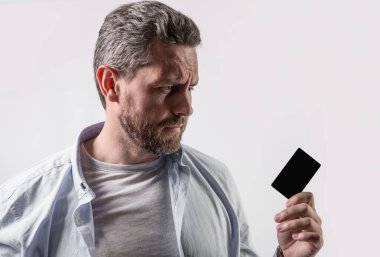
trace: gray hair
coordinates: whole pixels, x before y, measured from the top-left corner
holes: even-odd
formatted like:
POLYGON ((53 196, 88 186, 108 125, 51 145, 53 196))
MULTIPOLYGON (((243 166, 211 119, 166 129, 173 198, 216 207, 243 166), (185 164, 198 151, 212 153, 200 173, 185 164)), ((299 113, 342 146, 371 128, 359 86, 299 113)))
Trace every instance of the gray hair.
POLYGON ((107 65, 113 68, 122 76, 133 77, 138 69, 149 63, 151 55, 150 50, 150 43, 153 38, 157 38, 167 43, 178 44, 195 47, 201 43, 200 33, 198 28, 194 22, 188 17, 181 13, 162 3, 155 1, 142 1, 123 5, 119 7, 107 15, 101 28, 100 28, 94 54, 93 65, 96 85, 103 107, 106 108, 106 103, 99 86, 96 77, 97 69, 102 65, 107 65))

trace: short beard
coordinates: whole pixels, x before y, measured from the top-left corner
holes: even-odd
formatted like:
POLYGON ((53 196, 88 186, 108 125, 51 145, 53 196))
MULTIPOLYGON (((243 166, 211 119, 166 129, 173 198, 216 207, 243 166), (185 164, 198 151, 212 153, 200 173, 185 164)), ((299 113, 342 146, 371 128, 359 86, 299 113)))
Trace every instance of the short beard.
POLYGON ((183 116, 178 116, 174 118, 161 121, 157 124, 149 123, 148 117, 141 113, 137 113, 134 102, 132 98, 128 98, 122 108, 122 112, 118 116, 119 121, 122 128, 128 137, 134 145, 150 153, 157 155, 164 155, 172 153, 176 151, 180 148, 181 144, 182 135, 185 129, 187 122, 187 118, 183 116), (178 135, 170 137, 163 135, 163 130, 165 126, 179 125, 177 124, 182 124, 181 131, 178 135))

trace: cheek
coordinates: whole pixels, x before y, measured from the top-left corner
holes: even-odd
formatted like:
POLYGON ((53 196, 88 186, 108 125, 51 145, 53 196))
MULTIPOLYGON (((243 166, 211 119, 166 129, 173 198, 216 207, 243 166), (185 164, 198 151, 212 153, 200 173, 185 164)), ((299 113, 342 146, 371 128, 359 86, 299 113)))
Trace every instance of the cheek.
POLYGON ((161 93, 160 95, 155 91, 150 91, 139 95, 135 95, 135 111, 140 114, 146 117, 153 123, 157 123, 165 119, 170 118, 170 104, 170 97, 161 93))
POLYGON ((164 103, 160 103, 156 101, 152 100, 149 101, 148 101, 142 106, 141 107, 141 113, 147 116, 149 120, 153 121, 154 122, 159 122, 166 118, 167 117, 169 112, 168 109, 164 103))

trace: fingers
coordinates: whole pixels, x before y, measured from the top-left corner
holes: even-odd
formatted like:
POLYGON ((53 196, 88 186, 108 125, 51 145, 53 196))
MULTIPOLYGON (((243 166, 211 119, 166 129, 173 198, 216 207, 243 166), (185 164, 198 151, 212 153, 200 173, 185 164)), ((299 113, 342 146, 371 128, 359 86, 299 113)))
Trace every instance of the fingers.
POLYGON ((296 241, 303 241, 308 243, 309 250, 316 252, 323 246, 323 232, 321 227, 322 221, 318 215, 315 207, 313 194, 309 192, 301 192, 290 198, 286 204, 286 209, 277 214, 274 219, 278 223, 277 228, 277 234, 281 247, 290 247, 286 245, 294 244, 293 240, 296 241))
POLYGON ((315 245, 315 248, 320 249, 323 245, 324 241, 321 233, 313 232, 307 232, 303 231, 303 232, 293 234, 292 237, 294 240, 301 241, 309 242, 315 245))
POLYGON ((321 224, 322 221, 316 212, 314 208, 313 208, 309 205, 305 203, 299 203, 299 204, 292 206, 289 207, 279 213, 275 216, 275 221, 279 223, 284 221, 305 217, 309 217, 316 221, 317 223, 321 224))
MULTIPOLYGON (((304 218, 296 219, 288 221, 278 224, 277 229, 280 232, 286 232, 291 231, 289 232, 309 231, 313 231, 319 233, 323 232, 322 231, 320 226, 316 221, 311 218, 307 217, 308 218, 304 218)), ((293 233, 293 235, 297 235, 297 233, 293 233)))
POLYGON ((309 205, 314 209, 315 209, 315 205, 314 198, 313 194, 310 192, 302 192, 293 196, 287 201, 286 206, 287 207, 302 203, 305 203, 309 205))

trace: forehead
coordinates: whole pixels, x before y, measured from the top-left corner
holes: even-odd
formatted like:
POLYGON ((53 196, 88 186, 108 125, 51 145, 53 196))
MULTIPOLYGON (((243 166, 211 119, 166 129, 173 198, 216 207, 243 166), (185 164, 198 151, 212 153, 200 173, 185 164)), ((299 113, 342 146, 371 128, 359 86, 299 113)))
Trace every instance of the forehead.
POLYGON ((151 66, 154 66, 160 74, 161 76, 170 77, 177 80, 182 80, 187 79, 191 76, 193 80, 198 80, 198 69, 197 56, 196 52, 195 47, 186 46, 182 45, 172 44, 165 43, 159 40, 153 40, 151 46, 151 66))

